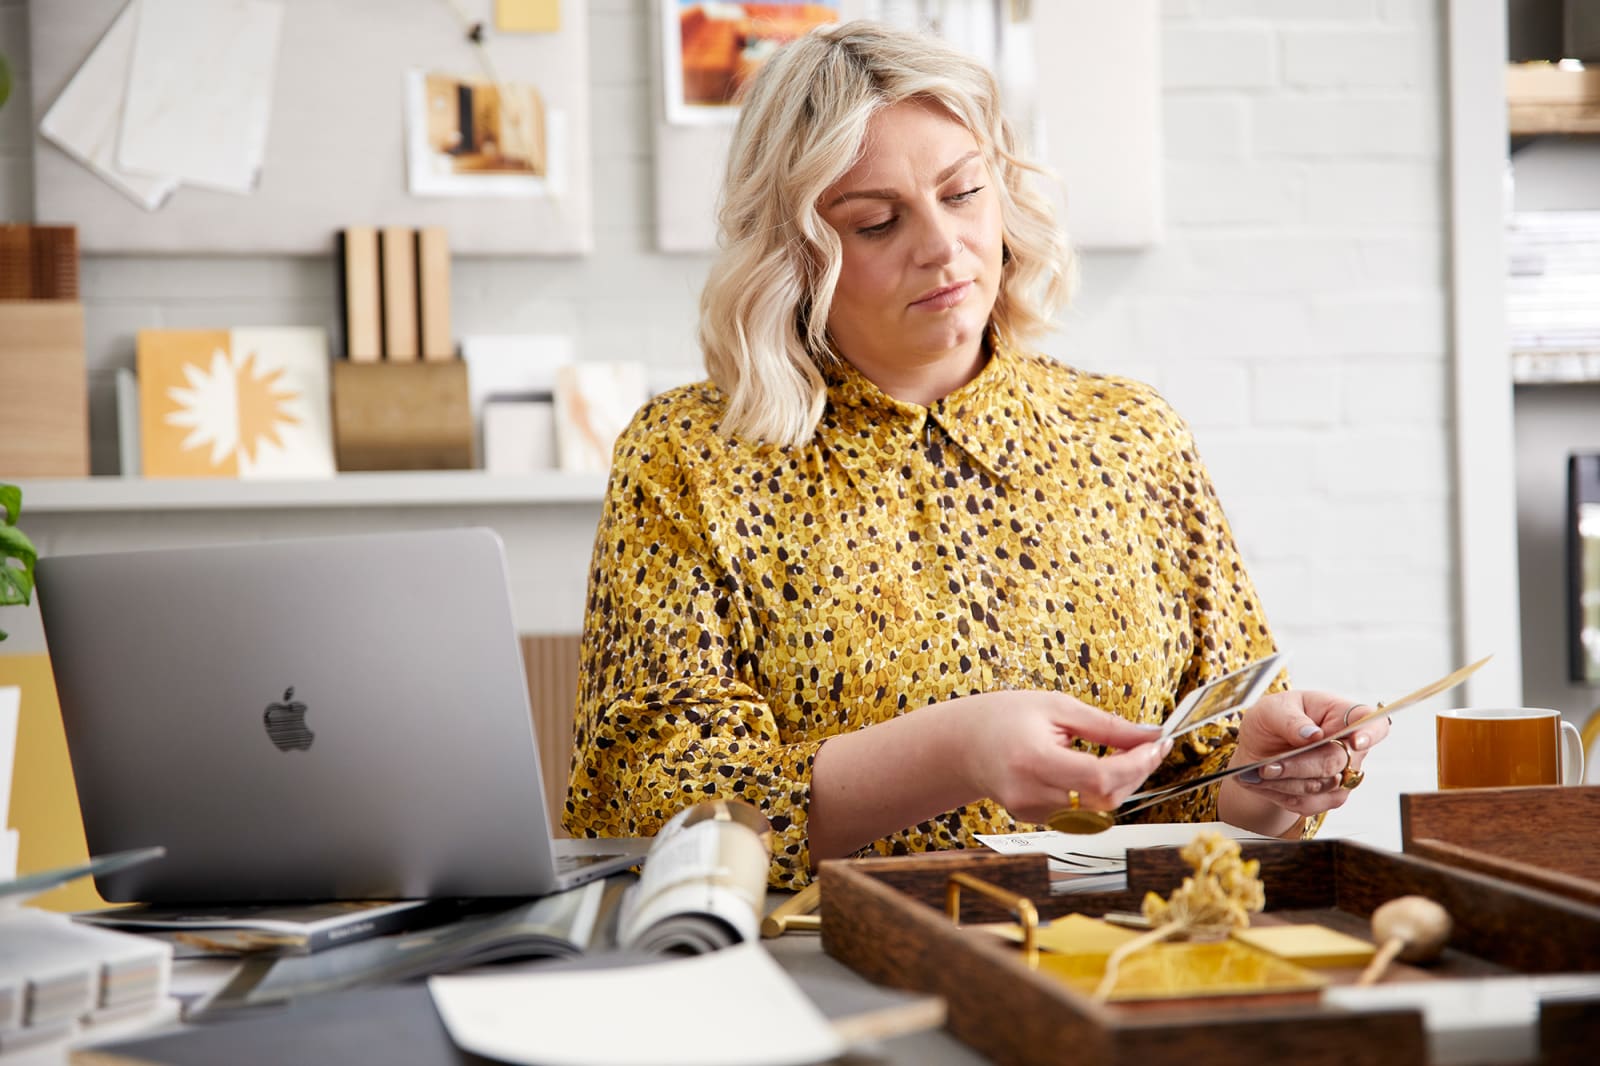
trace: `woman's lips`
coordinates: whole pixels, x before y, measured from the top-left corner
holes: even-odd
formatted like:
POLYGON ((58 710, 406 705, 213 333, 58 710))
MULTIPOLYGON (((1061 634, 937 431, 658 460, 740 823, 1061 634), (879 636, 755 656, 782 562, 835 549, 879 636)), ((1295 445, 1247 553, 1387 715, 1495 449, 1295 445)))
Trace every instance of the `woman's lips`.
POLYGON ((939 289, 913 302, 910 306, 917 309, 934 311, 947 309, 955 306, 964 300, 974 283, 969 280, 939 289))

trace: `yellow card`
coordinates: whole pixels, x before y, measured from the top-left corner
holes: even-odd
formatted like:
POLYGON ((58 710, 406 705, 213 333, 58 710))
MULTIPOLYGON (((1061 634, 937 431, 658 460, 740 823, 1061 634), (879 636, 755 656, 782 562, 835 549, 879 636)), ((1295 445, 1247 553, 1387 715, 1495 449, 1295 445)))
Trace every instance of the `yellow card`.
MULTIPOLYGON (((1121 927, 1079 914, 1072 914, 1038 926, 1035 942, 1040 949, 1060 954, 1095 956, 1108 956, 1120 945, 1140 935, 1140 931, 1121 927)), ((1018 944, 1022 943, 1022 929, 1016 923, 995 923, 977 926, 1018 944)))
POLYGON ((495 23, 497 30, 504 32, 557 32, 560 28, 560 0, 495 0, 495 23))
POLYGON ((1299 924, 1253 928, 1235 931, 1232 935, 1235 939, 1282 958, 1308 967, 1329 968, 1365 966, 1377 951, 1374 944, 1315 924, 1299 924))

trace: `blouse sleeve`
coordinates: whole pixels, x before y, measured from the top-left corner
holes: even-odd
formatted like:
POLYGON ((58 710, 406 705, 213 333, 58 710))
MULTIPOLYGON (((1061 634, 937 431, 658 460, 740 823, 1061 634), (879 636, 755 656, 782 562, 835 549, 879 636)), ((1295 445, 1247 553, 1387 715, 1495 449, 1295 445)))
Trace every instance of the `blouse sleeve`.
POLYGON ((569 831, 582 836, 651 836, 678 810, 707 798, 742 799, 759 809, 773 825, 772 886, 793 888, 809 881, 806 821, 813 759, 822 739, 786 741, 754 675, 756 637, 738 573, 718 558, 713 546, 718 527, 696 489, 694 457, 648 430, 648 407, 619 442, 592 559, 584 627, 572 765, 564 821, 569 831))
MULTIPOLYGON (((1178 415, 1164 405, 1170 436, 1162 444, 1168 449, 1161 472, 1169 494, 1167 502, 1179 565, 1182 596, 1190 624, 1192 646, 1174 699, 1180 699, 1202 683, 1236 670, 1277 650, 1255 588, 1242 560, 1208 472, 1199 457, 1191 433, 1178 415)), ((1181 736, 1169 756, 1148 781, 1147 788, 1163 787, 1224 769, 1237 747, 1238 719, 1235 715, 1181 736)), ((1220 782, 1180 796, 1130 816, 1130 822, 1216 821, 1220 782)), ((1303 836, 1310 838, 1323 821, 1321 814, 1306 821, 1303 836)), ((1271 692, 1289 688, 1287 672, 1282 672, 1271 687, 1271 692)))

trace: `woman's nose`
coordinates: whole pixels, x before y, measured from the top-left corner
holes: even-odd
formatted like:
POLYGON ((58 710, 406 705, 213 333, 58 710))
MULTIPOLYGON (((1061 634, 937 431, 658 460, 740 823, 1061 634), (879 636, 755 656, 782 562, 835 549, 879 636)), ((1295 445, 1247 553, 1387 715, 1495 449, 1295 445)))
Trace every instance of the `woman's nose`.
POLYGON ((926 221, 919 230, 916 251, 919 266, 940 266, 950 262, 959 254, 963 246, 955 225, 952 220, 935 217, 926 221))

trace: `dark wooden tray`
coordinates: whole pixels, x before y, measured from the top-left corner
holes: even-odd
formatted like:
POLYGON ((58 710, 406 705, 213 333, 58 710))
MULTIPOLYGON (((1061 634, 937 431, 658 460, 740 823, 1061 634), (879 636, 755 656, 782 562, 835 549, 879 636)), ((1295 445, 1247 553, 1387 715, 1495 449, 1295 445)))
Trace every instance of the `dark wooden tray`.
MULTIPOLYGON (((1174 848, 1130 851, 1127 892, 1051 896, 1045 858, 968 852, 822 863, 822 937, 825 950, 873 981, 944 996, 953 1034, 1000 1064, 1072 1063, 1076 1066, 1237 1066, 1242 1062, 1426 1064, 1430 1059, 1422 1015, 1411 1009, 1356 1011, 1324 1006, 1317 994, 1102 1005, 1027 967, 1021 952, 988 933, 954 926, 943 910, 949 875, 966 872, 1035 901, 1042 920, 1076 912, 1097 916, 1109 910, 1136 910, 1146 889, 1168 894, 1190 871, 1174 848)), ((1600 972, 1600 907, 1412 856, 1386 852, 1346 841, 1245 844, 1244 856, 1261 860, 1268 920, 1314 922, 1364 937, 1372 909, 1392 898, 1413 893, 1433 898, 1450 910, 1456 925, 1443 959, 1428 971, 1403 966, 1386 980, 1468 980, 1495 975, 1600 972)), ((1600 1000, 1548 1005, 1540 1022, 1542 1061, 1591 1061, 1600 1040, 1600 1000)), ((970 892, 962 894, 963 922, 1003 921, 1009 917, 999 905, 970 892)), ((1329 972, 1336 982, 1352 982, 1358 970, 1329 972)))
POLYGON ((1552 892, 1600 907, 1600 786, 1545 786, 1514 788, 1449 790, 1400 796, 1403 849, 1408 853, 1552 892))

